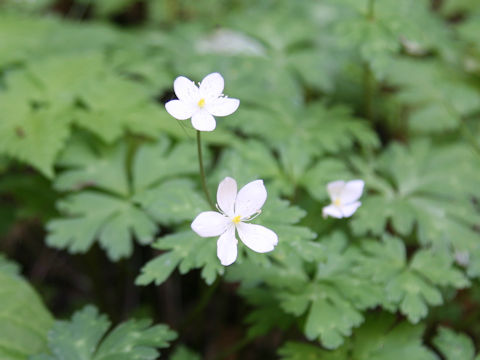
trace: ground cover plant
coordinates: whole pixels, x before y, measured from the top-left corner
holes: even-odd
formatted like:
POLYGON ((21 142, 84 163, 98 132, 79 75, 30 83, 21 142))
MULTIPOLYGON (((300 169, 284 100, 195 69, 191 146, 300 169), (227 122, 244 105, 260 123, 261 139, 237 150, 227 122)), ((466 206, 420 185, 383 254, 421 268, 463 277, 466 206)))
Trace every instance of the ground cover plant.
POLYGON ((224 0, 2 0, 0 10, 0 360, 246 359, 395 360, 480 360, 480 3, 475 0, 224 0))

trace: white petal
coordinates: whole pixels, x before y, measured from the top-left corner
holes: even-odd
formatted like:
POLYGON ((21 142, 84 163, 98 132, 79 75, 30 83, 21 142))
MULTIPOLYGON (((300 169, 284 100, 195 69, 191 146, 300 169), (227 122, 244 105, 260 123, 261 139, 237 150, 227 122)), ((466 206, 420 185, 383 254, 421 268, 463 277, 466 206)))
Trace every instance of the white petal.
POLYGON ((342 204, 349 204, 358 200, 361 196, 363 191, 364 185, 364 181, 362 180, 353 180, 346 183, 341 193, 340 199, 342 204))
POLYGON ((252 250, 259 253, 263 253, 267 252, 272 251, 278 242, 278 238, 275 232, 265 227, 260 225, 243 223, 242 222, 237 225, 237 230, 240 238, 244 244, 252 250))
POLYGON ((324 218, 331 216, 335 218, 342 218, 343 216, 342 212, 339 208, 332 204, 332 205, 327 206, 322 209, 322 214, 324 218))
POLYGON ((206 101, 211 100, 217 98, 222 94, 224 87, 224 80, 222 76, 218 73, 212 73, 208 75, 201 81, 199 89, 201 98, 205 98, 206 101))
POLYGON ((261 209, 265 202, 267 197, 267 192, 262 180, 256 180, 247 184, 241 188, 236 198, 235 205, 235 214, 240 216, 244 218, 248 217, 254 214, 261 209))
POLYGON ((216 122, 214 117, 209 113, 205 110, 201 110, 194 113, 192 117, 192 124, 194 128, 200 131, 212 131, 214 130, 216 126, 216 122))
POLYGON ((237 184, 235 180, 231 177, 227 177, 221 181, 218 187, 217 194, 217 203, 220 208, 226 215, 230 216, 234 216, 234 206, 237 193, 237 184))
POLYGON ((194 104, 198 103, 199 99, 199 90, 194 82, 183 76, 175 78, 174 85, 174 90, 177 97, 182 101, 194 104))
POLYGON ((199 214, 194 220, 191 225, 192 230, 194 230, 199 236, 204 237, 208 237, 217 236, 222 234, 226 231, 228 226, 231 222, 229 218, 217 212, 211 211, 207 211, 199 214))
POLYGON ((342 213, 344 217, 349 217, 353 215, 353 214, 358 208, 361 204, 362 203, 358 201, 351 204, 341 206, 340 208, 342 213))
POLYGON ((165 104, 165 107, 168 113, 175 118, 179 120, 185 120, 192 117, 193 114, 196 109, 189 103, 186 103, 180 100, 171 100, 165 104))
POLYGON ((220 260, 222 265, 226 266, 230 265, 236 261, 237 255, 237 247, 238 241, 235 237, 235 226, 230 226, 227 231, 220 236, 217 242, 217 256, 220 260))
POLYGON ((342 180, 337 180, 339 181, 334 181, 327 184, 327 191, 329 195, 331 200, 334 201, 338 198, 339 198, 346 183, 342 180))
POLYGON ((227 116, 231 114, 237 110, 239 106, 240 102, 238 99, 222 97, 216 99, 211 102, 206 104, 206 108, 212 115, 217 116, 227 116))

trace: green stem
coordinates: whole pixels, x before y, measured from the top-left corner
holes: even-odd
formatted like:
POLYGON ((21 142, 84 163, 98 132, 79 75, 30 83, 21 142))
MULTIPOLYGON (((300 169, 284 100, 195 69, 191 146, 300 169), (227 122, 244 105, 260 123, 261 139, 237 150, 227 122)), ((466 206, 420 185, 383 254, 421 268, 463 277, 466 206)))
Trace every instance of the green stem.
POLYGON ((178 2, 178 0, 168 0, 166 1, 167 7, 167 11, 168 21, 172 24, 176 23, 177 20, 179 16, 180 10, 178 2))
POLYGON ((208 190, 206 182, 206 178, 203 163, 202 151, 201 140, 201 132, 197 130, 197 149, 199 165, 200 177, 201 177, 202 185, 203 190, 206 196, 206 198, 211 208, 214 210, 216 209, 214 202, 211 199, 210 194, 208 190))
POLYGON ((364 96, 365 116, 371 123, 374 120, 373 115, 373 111, 374 81, 372 72, 369 64, 365 62, 364 67, 364 96))
POLYGON ((369 20, 373 20, 375 15, 374 7, 375 3, 375 0, 368 0, 367 15, 367 16, 369 20))
POLYGON ((472 147, 479 156, 480 154, 480 145, 477 140, 476 138, 468 127, 465 121, 462 117, 461 122, 461 130, 463 134, 467 139, 470 143, 472 147))
POLYGON ((204 311, 206 307, 210 302, 211 299, 218 287, 220 283, 220 277, 217 277, 214 283, 208 287, 196 305, 185 318, 185 319, 182 323, 179 328, 179 333, 183 333, 183 331, 197 319, 204 311))
POLYGON ((222 360, 228 358, 230 355, 235 354, 240 350, 252 342, 256 338, 252 337, 245 336, 245 337, 241 339, 241 340, 234 344, 228 349, 222 352, 213 359, 215 360, 222 360))

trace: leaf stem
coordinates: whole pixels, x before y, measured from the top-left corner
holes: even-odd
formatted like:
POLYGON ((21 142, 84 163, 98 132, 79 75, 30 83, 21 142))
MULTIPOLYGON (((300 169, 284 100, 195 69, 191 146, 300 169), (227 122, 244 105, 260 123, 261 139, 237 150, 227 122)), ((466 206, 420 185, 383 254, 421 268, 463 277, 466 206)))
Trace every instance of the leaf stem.
POLYGON ((202 153, 201 138, 201 132, 197 130, 197 148, 199 167, 200 174, 202 185, 203 190, 205 194, 207 200, 211 208, 214 210, 216 209, 215 205, 212 200, 206 184, 206 178, 204 169, 202 153))
POLYGON ((480 155, 480 145, 477 140, 476 138, 468 127, 466 123, 464 118, 461 118, 461 131, 466 139, 467 139, 474 150, 477 154, 478 155, 480 155))
POLYGON ((375 3, 375 0, 368 0, 367 11, 367 17, 369 20, 373 20, 375 15, 374 7, 375 3))
POLYGON ((364 67, 364 107, 365 117, 372 123, 374 119, 373 114, 373 110, 374 82, 373 75, 369 64, 365 62, 364 67))
POLYGON ((184 330, 203 313, 207 305, 209 304, 212 297, 216 291, 220 283, 220 276, 217 277, 213 284, 208 287, 199 300, 194 308, 189 312, 184 321, 180 324, 179 329, 179 333, 183 333, 184 330))

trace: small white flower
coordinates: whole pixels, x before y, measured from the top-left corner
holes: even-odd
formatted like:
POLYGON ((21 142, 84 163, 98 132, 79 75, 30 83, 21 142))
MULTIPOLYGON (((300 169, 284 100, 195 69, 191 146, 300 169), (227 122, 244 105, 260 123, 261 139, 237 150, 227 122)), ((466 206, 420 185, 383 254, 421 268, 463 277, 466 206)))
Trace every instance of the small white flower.
POLYGON ((235 234, 236 229, 240 238, 245 245, 255 252, 262 253, 272 251, 278 242, 278 238, 275 232, 261 225, 251 224, 245 222, 251 220, 261 212, 261 208, 265 202, 267 197, 267 192, 262 180, 253 181, 247 184, 237 193, 237 183, 233 178, 227 177, 219 184, 217 192, 217 207, 220 212, 210 211, 200 213, 191 224, 193 230, 202 237, 207 237, 220 236, 217 242, 217 255, 223 265, 227 266, 233 263, 237 257, 237 240, 235 234))
POLYGON ((205 77, 197 87, 194 82, 183 76, 177 77, 174 82, 174 90, 178 100, 171 100, 165 104, 167 112, 178 120, 185 120, 190 118, 194 128, 200 131, 213 131, 217 125, 214 116, 226 116, 231 114, 237 110, 240 102, 238 99, 228 98, 222 94, 224 87, 224 78, 218 73, 211 73, 205 77))
POLYGON ((364 180, 354 180, 347 182, 340 180, 338 181, 330 182, 327 186, 327 191, 331 200, 332 204, 324 207, 322 213, 325 218, 329 216, 337 218, 350 217, 357 209, 361 205, 361 201, 356 201, 361 197, 364 186, 364 180))

